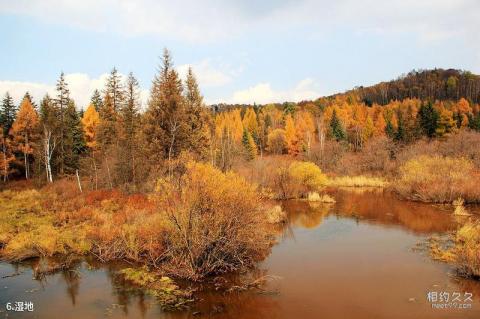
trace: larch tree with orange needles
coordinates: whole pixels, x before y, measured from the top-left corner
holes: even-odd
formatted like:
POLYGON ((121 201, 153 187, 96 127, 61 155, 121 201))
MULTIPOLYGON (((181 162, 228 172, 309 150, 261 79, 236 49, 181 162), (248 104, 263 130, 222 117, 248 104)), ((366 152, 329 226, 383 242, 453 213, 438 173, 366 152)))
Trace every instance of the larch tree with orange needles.
POLYGON ((28 99, 24 99, 21 104, 15 120, 12 126, 11 133, 14 139, 15 148, 23 154, 25 175, 26 179, 30 179, 30 156, 33 152, 39 137, 38 131, 39 121, 38 115, 31 103, 28 99))

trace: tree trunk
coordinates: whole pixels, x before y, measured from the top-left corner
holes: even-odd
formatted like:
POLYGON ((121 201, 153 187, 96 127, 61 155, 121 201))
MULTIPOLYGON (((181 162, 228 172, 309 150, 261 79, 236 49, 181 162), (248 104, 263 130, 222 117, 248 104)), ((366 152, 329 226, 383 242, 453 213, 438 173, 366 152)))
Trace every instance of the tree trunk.
POLYGON ((76 176, 79 189, 81 193, 83 193, 81 184, 79 176, 78 169, 76 171, 76 176))

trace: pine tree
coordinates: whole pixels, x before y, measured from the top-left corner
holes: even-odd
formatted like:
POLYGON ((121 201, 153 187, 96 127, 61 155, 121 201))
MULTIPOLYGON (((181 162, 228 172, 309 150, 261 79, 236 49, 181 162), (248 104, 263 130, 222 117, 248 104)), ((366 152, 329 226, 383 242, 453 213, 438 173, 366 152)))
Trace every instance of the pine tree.
POLYGON ((128 76, 126 84, 126 100, 124 106, 120 109, 119 124, 119 141, 117 169, 117 174, 123 183, 135 182, 135 173, 138 156, 137 137, 140 124, 140 119, 138 111, 140 104, 140 90, 138 82, 131 72, 128 76))
POLYGON ((106 94, 104 99, 103 106, 99 113, 100 119, 96 132, 98 144, 99 149, 104 155, 108 153, 113 144, 117 141, 117 115, 113 108, 113 103, 111 99, 110 95, 106 94))
POLYGON ((2 126, 3 130, 3 135, 6 139, 8 137, 10 130, 15 119, 16 114, 17 110, 15 105, 14 104, 13 99, 10 95, 9 92, 7 92, 2 102, 2 106, 0 112, 0 125, 2 126))
POLYGON ((185 110, 185 103, 182 94, 183 88, 177 72, 173 68, 172 62, 169 51, 165 49, 163 56, 163 64, 153 81, 148 107, 144 117, 143 132, 144 149, 146 158, 158 163, 158 158, 169 159, 178 156, 181 150, 188 146, 188 135, 189 131, 187 123, 187 118, 185 110))
POLYGON ((23 154, 24 170, 26 179, 31 178, 30 169, 31 163, 33 159, 31 155, 33 154, 39 137, 38 130, 39 119, 36 111, 28 98, 25 98, 21 104, 15 120, 12 126, 11 133, 13 137, 14 148, 23 154))
POLYGON ((95 89, 93 94, 91 98, 91 103, 94 107, 97 112, 98 112, 102 109, 103 105, 103 102, 99 91, 97 90, 99 89, 95 89))
POLYGON ((60 123, 59 124, 59 138, 58 145, 59 143, 58 165, 60 174, 63 175, 65 172, 65 140, 66 130, 65 117, 65 113, 70 103, 70 101, 68 85, 65 80, 64 74, 62 71, 56 86, 57 96, 55 101, 60 123))
POLYGON ((203 98, 201 94, 195 77, 191 68, 189 68, 185 84, 185 104, 189 127, 188 126, 189 134, 189 149, 194 153, 201 157, 205 158, 208 152, 210 144, 210 117, 206 110, 203 102, 203 98))
POLYGON ((248 130, 246 129, 245 128, 243 134, 242 139, 242 143, 244 147, 245 151, 246 157, 248 160, 252 160, 256 157, 257 153, 257 147, 255 142, 252 136, 248 130))
POLYGON ((430 138, 435 137, 436 131, 438 124, 439 115, 437 111, 433 107, 431 101, 426 105, 422 104, 418 113, 417 118, 418 124, 423 134, 430 138))
POLYGON ((86 148, 84 136, 79 114, 76 110, 75 105, 71 100, 65 112, 65 123, 66 127, 65 142, 65 172, 68 174, 74 174, 79 167, 79 163, 80 155, 84 152, 86 148))
POLYGON ((14 162, 15 158, 12 147, 11 141, 7 136, 3 134, 3 130, 0 130, 0 148, 1 152, 0 163, 0 174, 2 177, 2 179, 5 183, 8 179, 8 178, 12 171, 11 167, 11 163, 14 162))
POLYGON ((330 130, 331 136, 337 140, 338 141, 344 140, 346 137, 346 135, 342 125, 338 117, 337 116, 336 110, 334 110, 332 116, 330 123, 330 130))
POLYGON ((401 112, 397 112, 397 123, 398 121, 397 130, 394 136, 394 140, 401 142, 404 142, 406 138, 405 126, 402 113, 401 112))
POLYGON ((388 137, 392 139, 395 137, 395 129, 389 117, 387 120, 387 122, 385 128, 385 132, 388 137))
POLYGON ((106 85, 104 91, 105 97, 109 96, 112 107, 114 112, 118 112, 122 107, 125 100, 125 92, 124 87, 122 83, 122 79, 116 68, 114 67, 111 72, 109 77, 108 77, 106 85))

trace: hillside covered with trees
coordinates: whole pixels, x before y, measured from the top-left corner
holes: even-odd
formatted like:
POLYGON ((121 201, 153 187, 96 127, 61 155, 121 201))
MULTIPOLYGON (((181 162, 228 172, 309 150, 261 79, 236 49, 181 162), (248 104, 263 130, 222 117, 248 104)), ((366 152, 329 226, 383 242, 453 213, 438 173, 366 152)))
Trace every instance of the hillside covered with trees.
POLYGON ((82 178, 88 177, 90 188, 122 186, 133 190, 150 178, 166 170, 172 175, 175 159, 185 156, 209 162, 225 171, 231 169, 235 162, 252 160, 259 156, 287 154, 296 157, 316 158, 319 165, 324 169, 330 168, 327 164, 338 150, 359 152, 373 142, 384 138, 394 145, 407 145, 421 139, 445 138, 461 131, 480 131, 480 111, 478 101, 479 77, 470 73, 451 70, 414 71, 394 81, 381 83, 371 87, 362 87, 343 93, 309 102, 257 105, 215 105, 209 108, 205 105, 193 72, 189 70, 186 81, 182 82, 174 68, 169 52, 165 51, 161 68, 153 81, 149 101, 145 112, 140 112, 139 85, 132 72, 125 80, 121 78, 117 70, 113 69, 102 92, 93 92, 91 103, 83 112, 70 97, 68 86, 62 73, 57 83, 57 95, 53 97, 46 95, 37 106, 28 92, 17 108, 7 91, 2 103, 0 121, 3 129, 1 138, 2 156, 0 164, 3 181, 22 178, 49 182, 62 177, 79 173, 82 178))

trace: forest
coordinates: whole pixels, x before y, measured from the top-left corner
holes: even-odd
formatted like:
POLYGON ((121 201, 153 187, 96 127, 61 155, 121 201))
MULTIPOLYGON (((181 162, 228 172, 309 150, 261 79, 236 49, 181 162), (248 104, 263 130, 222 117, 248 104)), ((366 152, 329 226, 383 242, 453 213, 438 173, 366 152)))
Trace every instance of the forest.
MULTIPOLYGON (((2 179, 0 234, 1 256, 9 260, 22 260, 36 256, 73 255, 93 255, 102 261, 125 260, 145 264, 173 276, 197 280, 213 274, 225 273, 253 265, 267 255, 276 239, 268 223, 278 223, 285 219, 284 213, 268 200, 300 198, 313 201, 334 202, 333 198, 322 191, 325 187, 354 186, 387 187, 404 199, 426 202, 461 205, 480 202, 478 183, 480 175, 480 78, 468 72, 449 70, 414 71, 396 80, 310 101, 257 105, 205 105, 193 70, 189 69, 186 79, 182 80, 175 68, 169 51, 165 49, 158 72, 153 80, 147 105, 141 106, 139 84, 132 72, 124 79, 114 67, 102 91, 94 91, 89 106, 78 105, 72 100, 63 72, 58 79, 55 96, 44 96, 38 106, 27 91, 18 108, 7 91, 1 105, 0 122, 2 126, 0 170, 2 179)), ((466 273, 479 276, 479 260, 471 254, 475 246, 457 248, 458 257, 467 260, 466 273)))

